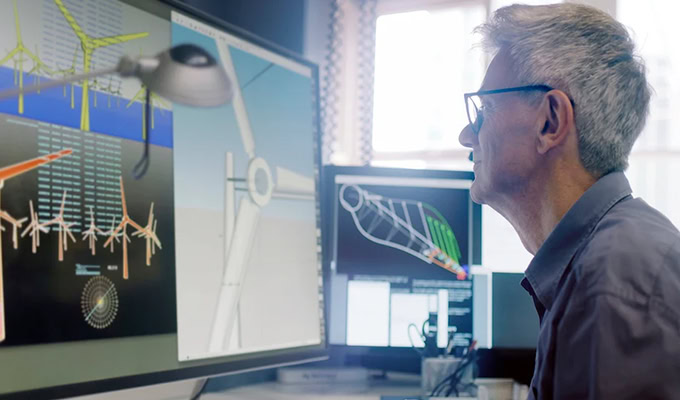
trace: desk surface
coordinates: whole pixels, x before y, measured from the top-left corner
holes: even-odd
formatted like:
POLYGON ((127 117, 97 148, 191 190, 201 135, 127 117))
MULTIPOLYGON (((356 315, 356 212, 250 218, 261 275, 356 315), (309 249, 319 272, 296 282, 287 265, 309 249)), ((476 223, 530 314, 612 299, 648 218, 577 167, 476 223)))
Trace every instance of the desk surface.
MULTIPOLYGON (((201 396, 199 400, 330 400, 380 400, 381 396, 401 396, 416 397, 421 395, 420 381, 409 378, 393 379, 384 380, 373 380, 370 385, 320 385, 314 386, 308 385, 306 390, 300 385, 289 385, 270 382, 240 387, 217 393, 207 393, 201 396)), ((528 395, 528 389, 525 385, 521 387, 509 379, 497 379, 483 378, 476 381, 480 386, 484 386, 485 398, 503 400, 526 399, 528 395)))
POLYGON ((420 382, 411 379, 399 380, 384 380, 372 381, 370 385, 319 385, 315 386, 309 385, 307 389, 300 385, 289 385, 270 382, 240 387, 217 393, 207 393, 201 396, 199 400, 305 400, 309 399, 338 400, 376 400, 383 396, 420 396, 420 382))

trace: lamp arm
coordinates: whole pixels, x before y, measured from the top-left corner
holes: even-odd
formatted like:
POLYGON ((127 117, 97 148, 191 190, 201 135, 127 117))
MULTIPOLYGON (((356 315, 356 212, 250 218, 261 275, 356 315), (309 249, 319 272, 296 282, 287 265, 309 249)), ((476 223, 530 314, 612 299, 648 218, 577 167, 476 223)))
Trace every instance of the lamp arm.
POLYGON ((92 72, 72 75, 58 80, 35 84, 27 87, 7 90, 0 92, 0 100, 4 100, 10 98, 14 98, 22 93, 26 94, 59 86, 67 83, 86 80, 103 75, 107 75, 119 72, 119 67, 117 66, 111 68, 98 70, 92 72))

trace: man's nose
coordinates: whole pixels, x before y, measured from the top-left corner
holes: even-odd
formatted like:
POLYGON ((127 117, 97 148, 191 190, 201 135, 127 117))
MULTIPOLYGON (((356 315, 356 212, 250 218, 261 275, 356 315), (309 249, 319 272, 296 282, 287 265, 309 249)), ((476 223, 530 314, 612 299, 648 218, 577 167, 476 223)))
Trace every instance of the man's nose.
POLYGON ((464 147, 473 148, 478 142, 478 137, 473 131, 470 125, 468 123, 461 131, 459 135, 459 141, 464 147))

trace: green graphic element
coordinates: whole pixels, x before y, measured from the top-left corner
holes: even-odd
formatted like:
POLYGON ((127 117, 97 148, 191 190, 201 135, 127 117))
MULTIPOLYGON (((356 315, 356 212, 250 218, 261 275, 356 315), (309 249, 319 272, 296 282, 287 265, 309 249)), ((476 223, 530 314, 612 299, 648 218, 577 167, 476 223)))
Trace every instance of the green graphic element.
POLYGON ((423 204, 423 207, 434 214, 437 218, 428 215, 426 218, 432 242, 444 253, 456 263, 460 266, 460 261, 462 256, 458 242, 453 231, 441 214, 435 209, 429 205, 423 204))

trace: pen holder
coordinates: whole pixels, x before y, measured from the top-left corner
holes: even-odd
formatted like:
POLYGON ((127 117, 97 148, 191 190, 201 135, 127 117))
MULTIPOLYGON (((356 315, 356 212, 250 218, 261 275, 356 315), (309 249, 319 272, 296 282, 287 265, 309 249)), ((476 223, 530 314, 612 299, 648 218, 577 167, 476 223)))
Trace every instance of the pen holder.
POLYGON ((423 358, 422 362, 421 377, 421 385, 423 396, 444 396, 456 394, 456 396, 475 396, 477 391, 474 382, 474 375, 475 363, 465 358, 447 357, 423 358))

